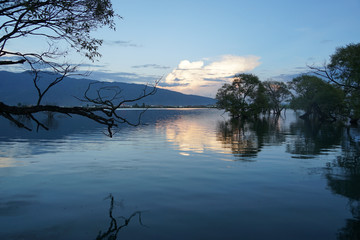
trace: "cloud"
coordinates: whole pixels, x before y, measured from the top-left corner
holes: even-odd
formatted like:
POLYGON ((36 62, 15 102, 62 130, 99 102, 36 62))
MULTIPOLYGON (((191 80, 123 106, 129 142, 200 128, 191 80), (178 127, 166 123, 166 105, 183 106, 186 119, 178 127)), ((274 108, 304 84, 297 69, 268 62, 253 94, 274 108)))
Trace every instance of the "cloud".
POLYGON ((115 41, 104 41, 104 44, 112 46, 117 45, 117 46, 128 47, 142 47, 141 45, 135 44, 130 41, 117 40, 115 41))
POLYGON ((177 91, 188 94, 193 94, 214 97, 218 88, 225 82, 231 82, 233 76, 238 73, 250 71, 260 65, 260 57, 254 56, 244 56, 224 55, 219 60, 210 62, 200 61, 196 61, 192 62, 188 60, 181 61, 176 69, 166 76, 163 87, 167 89, 177 91))
POLYGON ((97 71, 93 71, 87 78, 96 80, 100 81, 113 82, 120 82, 133 83, 144 84, 148 83, 153 84, 158 78, 159 80, 160 76, 150 75, 142 75, 134 73, 124 72, 111 72, 97 71))
POLYGON ((167 66, 163 66, 156 64, 146 64, 144 65, 140 65, 132 66, 132 68, 147 68, 162 69, 167 69, 171 68, 167 66))
POLYGON ((308 71, 304 71, 302 72, 291 74, 282 74, 275 76, 274 76, 269 79, 276 81, 289 82, 293 80, 295 78, 300 76, 304 74, 312 74, 312 73, 308 71))

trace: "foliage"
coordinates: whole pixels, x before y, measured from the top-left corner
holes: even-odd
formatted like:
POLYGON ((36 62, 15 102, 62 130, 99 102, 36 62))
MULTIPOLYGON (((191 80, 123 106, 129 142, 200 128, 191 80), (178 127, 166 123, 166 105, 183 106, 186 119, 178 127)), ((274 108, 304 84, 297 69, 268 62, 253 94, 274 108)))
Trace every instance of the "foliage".
POLYGON ((120 96, 122 89, 108 89, 100 88, 94 89, 94 85, 89 86, 83 97, 83 101, 88 103, 89 107, 66 107, 42 105, 41 101, 51 88, 62 82, 65 78, 73 73, 76 69, 75 65, 64 62, 64 58, 69 53, 59 49, 60 43, 66 43, 68 47, 77 51, 92 61, 101 56, 98 50, 103 41, 92 37, 91 33, 103 26, 115 30, 114 18, 119 16, 115 14, 110 0, 0 0, 0 65, 20 64, 27 63, 33 75, 33 83, 38 95, 38 99, 35 106, 9 106, 0 101, 0 115, 6 118, 20 127, 30 130, 32 128, 17 119, 24 117, 35 122, 38 128, 49 129, 44 123, 38 120, 36 114, 43 112, 61 113, 69 115, 74 114, 84 116, 108 127, 109 136, 112 136, 111 129, 121 123, 136 125, 119 116, 116 111, 122 104, 134 102, 155 93, 156 88, 145 88, 141 94, 136 99, 125 99, 120 96), (8 50, 7 45, 12 41, 19 38, 25 38, 30 36, 46 40, 49 44, 48 50, 38 53, 28 51, 8 50), (54 80, 44 87, 40 82, 43 68, 52 73, 54 80), (94 91, 98 94, 94 98, 89 97, 89 91, 94 91))
POLYGON ((0 38, 0 56, 7 55, 42 57, 53 57, 56 52, 48 52, 42 56, 37 56, 36 54, 12 52, 6 51, 4 47, 9 40, 31 36, 42 37, 47 39, 52 42, 57 41, 64 40, 73 48, 80 52, 82 52, 90 59, 100 56, 97 48, 102 44, 102 40, 91 37, 90 33, 99 28, 105 26, 115 29, 114 20, 115 14, 112 8, 112 3, 108 0, 13 0, 7 0, 5 1, 0 1, 0 15, 2 22, 0 29, 4 33, 0 38))
POLYGON ((266 90, 267 99, 269 100, 269 108, 273 110, 273 112, 277 115, 279 115, 286 105, 285 104, 289 102, 291 99, 292 94, 291 93, 286 83, 277 81, 264 81, 263 84, 266 90))
POLYGON ((337 48, 334 54, 330 56, 330 63, 321 67, 323 68, 310 66, 314 73, 327 79, 330 82, 341 88, 345 95, 345 106, 347 110, 348 116, 351 120, 351 122, 356 123, 360 118, 360 43, 356 44, 350 44, 344 47, 337 48))
POLYGON ((216 96, 217 102, 217 107, 226 111, 230 113, 232 117, 237 118, 247 118, 254 117, 265 110, 266 110, 266 98, 264 94, 265 90, 263 86, 258 77, 252 74, 239 74, 234 77, 232 84, 224 84, 218 91, 216 96))
POLYGON ((337 48, 335 53, 331 56, 331 60, 327 67, 329 70, 331 78, 330 79, 336 84, 341 86, 346 96, 346 107, 348 110, 348 115, 355 124, 360 118, 360 43, 356 44, 350 44, 344 47, 337 48))
POLYGON ((344 95, 342 91, 338 88, 328 83, 316 76, 306 75, 302 75, 292 80, 291 84, 292 90, 293 88, 298 95, 294 96, 290 104, 291 108, 296 109, 300 109, 305 111, 304 118, 308 118, 310 115, 321 120, 335 120, 338 115, 343 113, 344 95))
POLYGON ((356 44, 350 44, 344 47, 337 48, 335 54, 331 55, 331 61, 327 66, 331 74, 331 78, 334 82, 344 86, 346 88, 351 88, 360 90, 360 43, 356 44))

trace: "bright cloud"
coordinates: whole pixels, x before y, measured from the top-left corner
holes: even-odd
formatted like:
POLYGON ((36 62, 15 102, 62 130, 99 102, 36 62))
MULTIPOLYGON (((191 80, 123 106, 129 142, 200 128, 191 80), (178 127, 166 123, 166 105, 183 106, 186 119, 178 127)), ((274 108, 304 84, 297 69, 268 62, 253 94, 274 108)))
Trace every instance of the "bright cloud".
POLYGON ((235 74, 250 71, 260 65, 260 57, 254 56, 241 56, 225 55, 227 56, 222 56, 220 60, 207 63, 207 64, 203 61, 197 61, 191 62, 187 60, 181 61, 176 69, 166 76, 165 81, 166 88, 172 90, 188 94, 193 94, 214 97, 218 88, 225 82, 230 82, 235 74))

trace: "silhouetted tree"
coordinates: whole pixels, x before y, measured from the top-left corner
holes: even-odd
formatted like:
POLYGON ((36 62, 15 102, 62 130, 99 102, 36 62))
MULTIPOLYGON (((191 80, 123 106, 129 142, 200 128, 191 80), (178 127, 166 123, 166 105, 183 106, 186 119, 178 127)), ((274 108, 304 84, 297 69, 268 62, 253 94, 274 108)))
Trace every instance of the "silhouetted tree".
POLYGON ((112 89, 110 96, 108 89, 97 88, 97 97, 91 99, 88 93, 95 85, 90 86, 81 99, 89 103, 89 107, 64 107, 42 104, 43 97, 53 87, 75 72, 77 66, 67 63, 63 63, 63 57, 69 53, 61 50, 57 47, 64 43, 92 61, 96 58, 101 56, 98 50, 103 41, 92 37, 91 33, 101 27, 108 27, 115 30, 114 19, 119 16, 115 14, 110 0, 8 0, 4 1, 0 0, 0 65, 28 64, 33 76, 33 84, 37 91, 38 97, 36 104, 32 106, 10 106, 0 101, 0 115, 6 118, 20 127, 31 130, 31 127, 16 119, 21 115, 35 122, 38 128, 48 129, 45 123, 38 120, 37 113, 44 112, 60 113, 70 115, 74 114, 84 116, 108 127, 109 136, 113 136, 111 129, 121 123, 126 123, 136 125, 119 116, 116 111, 122 104, 134 102, 155 93, 155 87, 146 88, 136 99, 124 99, 120 97, 121 89, 112 89), (26 51, 11 50, 5 46, 16 38, 35 37, 46 40, 49 44, 48 50, 41 53, 26 51), (39 84, 42 69, 53 72, 54 80, 44 87, 39 84))
POLYGON ((328 80, 328 81, 342 89, 345 95, 345 99, 347 114, 350 118, 350 122, 355 124, 360 118, 360 43, 356 44, 350 44, 344 47, 337 48, 334 54, 330 56, 330 63, 323 66, 324 67, 309 66, 314 72, 316 74, 328 80))
POLYGON ((272 109, 275 115, 280 115, 282 110, 286 107, 286 105, 291 99, 292 94, 291 93, 286 83, 277 81, 264 81, 263 84, 266 90, 267 99, 269 100, 269 108, 272 109))
POLYGON ((291 85, 292 89, 294 89, 296 93, 292 100, 291 99, 290 107, 294 109, 300 109, 305 111, 305 114, 300 117, 306 119, 307 119, 311 116, 322 121, 330 120, 335 121, 337 117, 343 113, 343 104, 344 96, 342 90, 326 82, 318 77, 309 75, 302 75, 292 80, 291 85))
POLYGON ((267 109, 267 104, 266 97, 264 93, 265 89, 258 77, 252 74, 239 74, 234 77, 232 84, 224 84, 218 91, 216 96, 217 102, 217 107, 220 109, 224 109, 225 111, 230 113, 233 118, 246 118, 255 117, 259 114, 267 109))

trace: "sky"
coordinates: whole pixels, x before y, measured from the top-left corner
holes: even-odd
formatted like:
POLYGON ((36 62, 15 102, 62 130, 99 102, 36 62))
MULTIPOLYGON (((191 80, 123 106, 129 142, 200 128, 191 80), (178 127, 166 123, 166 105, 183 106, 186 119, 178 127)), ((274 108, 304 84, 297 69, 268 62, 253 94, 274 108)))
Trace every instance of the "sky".
MULTIPOLYGON (((77 55, 71 55, 71 61, 83 64, 81 70, 87 70, 92 72, 89 78, 106 81, 117 81, 139 83, 151 83, 160 78, 160 87, 188 94, 215 97, 217 90, 225 83, 231 82, 234 75, 240 73, 251 73, 256 75, 262 80, 283 80, 300 73, 309 72, 307 65, 323 65, 335 51, 337 47, 360 42, 360 0, 304 0, 300 1, 280 0, 171 0, 117 0, 113 2, 114 11, 123 18, 116 20, 116 31, 102 29, 95 32, 94 36, 105 40, 100 50, 102 57, 93 63, 77 55)), ((33 39, 27 39, 21 46, 25 48, 38 47, 40 43, 33 39)), ((8 44, 9 49, 17 46, 8 44)))

